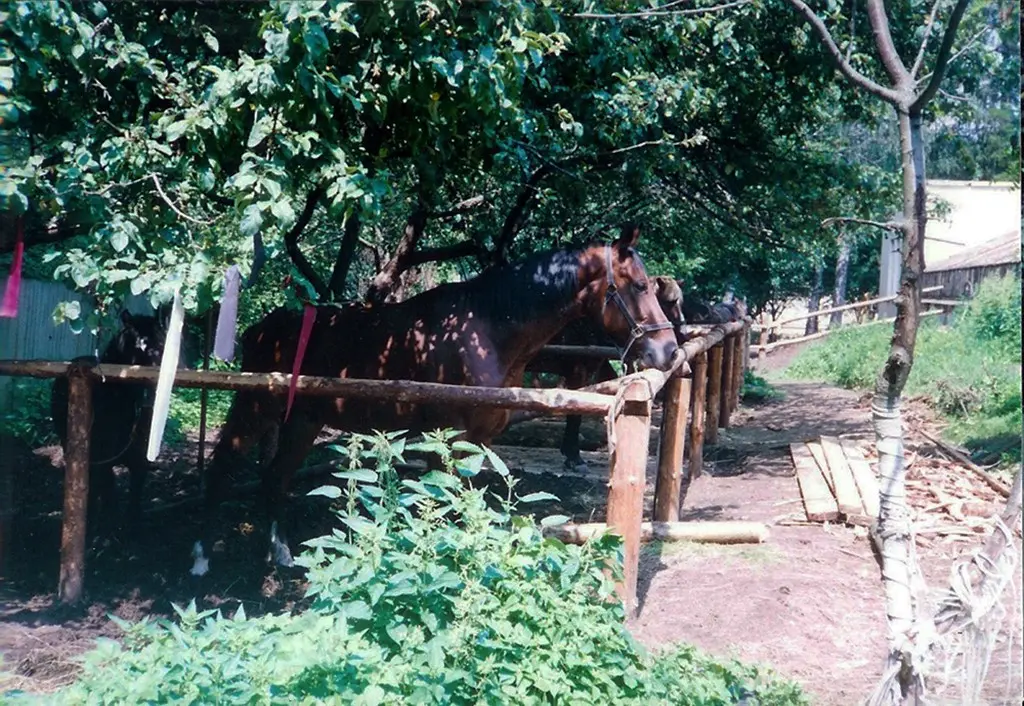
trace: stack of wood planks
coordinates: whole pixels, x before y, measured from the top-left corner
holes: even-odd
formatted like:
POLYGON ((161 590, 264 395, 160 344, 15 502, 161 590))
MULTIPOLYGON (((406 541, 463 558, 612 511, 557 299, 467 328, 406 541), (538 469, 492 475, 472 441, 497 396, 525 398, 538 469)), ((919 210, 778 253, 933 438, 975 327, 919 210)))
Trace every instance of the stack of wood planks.
POLYGON ((808 521, 814 522, 843 521, 849 524, 867 526, 871 524, 878 515, 879 499, 879 487, 877 477, 862 451, 854 442, 822 435, 819 440, 789 444, 808 521))

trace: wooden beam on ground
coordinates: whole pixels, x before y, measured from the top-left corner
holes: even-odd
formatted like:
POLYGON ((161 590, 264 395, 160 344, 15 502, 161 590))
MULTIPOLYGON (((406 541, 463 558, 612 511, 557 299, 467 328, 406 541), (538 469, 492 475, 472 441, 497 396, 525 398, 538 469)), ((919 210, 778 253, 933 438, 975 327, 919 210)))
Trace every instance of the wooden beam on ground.
MULTIPOLYGON (((541 411, 556 415, 605 415, 613 402, 613 397, 592 392, 560 389, 504 388, 479 387, 399 380, 371 380, 300 375, 297 379, 296 390, 300 394, 324 397, 367 399, 382 402, 427 403, 541 411)), ((175 376, 175 386, 189 388, 206 386, 212 389, 243 390, 259 390, 282 395, 287 394, 291 378, 291 374, 178 370, 175 376)), ((63 376, 67 371, 69 363, 45 361, 0 361, 0 375, 11 375, 50 378, 63 376)), ((107 382, 157 381, 159 367, 103 364, 89 372, 95 379, 102 375, 107 382)))
POLYGON ((734 336, 728 336, 722 343, 722 359, 720 393, 719 418, 718 424, 720 428, 730 428, 731 402, 733 394, 733 362, 735 354, 734 336))
POLYGON ((703 464, 703 452, 706 416, 707 371, 708 367, 707 352, 702 352, 694 359, 692 382, 692 397, 690 431, 690 442, 688 460, 688 478, 692 481, 701 475, 703 464))
POLYGON ((662 431, 654 505, 654 520, 662 522, 678 521, 679 517, 687 416, 690 401, 691 383, 689 378, 675 377, 666 384, 663 406, 662 431))
POLYGON ((93 421, 92 396, 92 381, 89 363, 73 363, 68 368, 68 401, 67 434, 65 449, 65 468, 58 598, 62 604, 71 605, 79 602, 83 594, 84 584, 88 494, 89 490, 90 440, 93 421))
POLYGON ((801 494, 803 498, 806 513, 808 520, 815 522, 835 521, 839 518, 839 508, 824 478, 806 444, 800 443, 791 443, 790 448, 801 494))
POLYGON ((832 494, 835 494, 834 484, 828 464, 821 446, 820 441, 808 441, 806 445, 814 460, 822 474, 832 494))
MULTIPOLYGON (((693 522, 643 522, 640 533, 641 541, 687 541, 705 543, 731 544, 744 543, 765 543, 770 537, 770 530, 766 525, 757 522, 737 521, 697 521, 693 522)), ((552 537, 569 544, 580 544, 600 536, 610 530, 606 523, 586 523, 584 524, 567 524, 545 528, 543 532, 545 536, 552 537)))
POLYGON ((708 382, 705 439, 707 444, 716 444, 718 435, 718 427, 720 422, 723 346, 718 346, 708 351, 708 382))
POLYGON ((865 512, 855 480, 838 441, 835 437, 821 436, 821 442, 822 450, 832 477, 836 500, 840 511, 851 524, 866 525, 870 524, 870 519, 865 512))
POLYGON ((915 430, 933 443, 946 455, 952 459, 959 462, 981 478, 990 487, 995 490, 1004 497, 1009 497, 1010 493, 1010 489, 1005 485, 985 470, 979 467, 967 456, 955 448, 935 437, 919 429, 915 430))
POLYGON ((638 381, 630 381, 622 393, 623 406, 611 424, 613 438, 609 439, 610 455, 610 467, 608 487, 607 521, 624 539, 624 582, 617 587, 624 602, 627 615, 632 615, 637 607, 636 594, 638 574, 641 523, 643 519, 643 501, 646 484, 646 470, 653 397, 648 386, 638 381))
POLYGON ((878 518, 880 500, 879 491, 879 484, 875 474, 858 446, 851 441, 841 439, 840 444, 857 486, 866 514, 871 518, 878 518))

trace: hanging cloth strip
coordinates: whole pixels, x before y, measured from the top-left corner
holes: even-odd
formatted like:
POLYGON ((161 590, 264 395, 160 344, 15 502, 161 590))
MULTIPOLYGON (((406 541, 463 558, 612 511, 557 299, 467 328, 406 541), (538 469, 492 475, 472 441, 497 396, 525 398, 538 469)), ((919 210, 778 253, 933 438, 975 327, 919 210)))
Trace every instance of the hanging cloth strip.
POLYGON ((232 361, 234 356, 237 326, 237 316, 241 283, 241 272, 237 265, 231 265, 225 275, 224 292, 218 317, 213 349, 214 356, 223 361, 232 361))
POLYGON ((296 353, 293 364, 288 394, 284 422, 288 421, 293 403, 297 385, 297 378, 300 373, 306 349, 316 317, 317 310, 315 306, 307 303, 305 305, 296 353))
POLYGON ((179 288, 175 292, 160 368, 153 407, 153 413, 147 451, 147 459, 151 462, 155 460, 160 450, 163 435, 169 411, 170 397, 178 364, 181 344, 184 313, 179 288))
POLYGON ((0 306, 0 317, 9 318, 15 318, 17 314, 22 278, 22 268, 24 252, 23 231, 23 219, 19 216, 17 230, 17 238, 10 273, 8 277, 2 302, 0 306))

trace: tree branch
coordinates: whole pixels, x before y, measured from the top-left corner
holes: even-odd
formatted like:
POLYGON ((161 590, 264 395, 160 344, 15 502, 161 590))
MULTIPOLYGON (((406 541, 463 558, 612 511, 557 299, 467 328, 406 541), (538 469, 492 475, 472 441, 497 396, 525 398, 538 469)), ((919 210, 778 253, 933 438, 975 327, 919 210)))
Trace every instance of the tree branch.
POLYGON ((343 237, 332 271, 330 282, 330 290, 335 300, 343 297, 345 285, 358 242, 362 223, 360 213, 357 205, 345 221, 343 237))
POLYGON ((471 256, 478 255, 481 251, 479 244, 474 241, 465 241, 455 244, 411 252, 407 259, 405 269, 410 269, 431 262, 439 262, 471 256))
POLYGON ((176 214, 183 219, 198 225, 207 226, 212 224, 219 220, 219 217, 206 221, 194 218, 186 214, 177 207, 164 191, 158 177, 155 173, 150 175, 158 194, 162 199, 172 210, 176 214))
POLYGON ((312 285, 320 300, 327 302, 330 298, 330 291, 302 253, 298 246, 298 240, 303 231, 310 221, 324 192, 322 186, 317 186, 308 195, 304 208, 292 228, 285 236, 286 249, 293 263, 305 279, 312 285))
POLYGON ((884 0, 867 0, 867 14, 874 34, 876 47, 882 62, 894 85, 900 88, 909 82, 910 76, 894 45, 885 8, 884 0))
MULTIPOLYGON (((929 82, 924 92, 914 102, 912 107, 923 108, 934 95, 944 76, 945 71, 951 63, 961 56, 976 43, 979 39, 991 29, 986 27, 971 37, 957 52, 952 54, 944 63, 942 59, 943 49, 947 48, 945 42, 948 37, 950 41, 950 48, 952 43, 952 35, 948 30, 953 29, 955 35, 955 27, 951 25, 947 29, 936 65, 936 70, 921 78, 921 82, 928 80, 929 82), (923 97, 931 90, 931 94, 922 102, 923 97), (937 74, 941 69, 942 75, 937 74)), ((959 17, 955 17, 958 24, 962 17, 962 11, 959 17)), ((961 0, 966 7, 968 0, 961 0)), ((954 10, 954 16, 960 4, 954 10)), ((954 17, 950 17, 952 22, 954 17)))
POLYGON ((395 250, 394 254, 372 280, 366 292, 366 301, 372 303, 383 303, 396 286, 401 273, 411 267, 408 263, 414 252, 415 248, 423 234, 427 219, 426 212, 422 207, 422 202, 409 217, 406 224, 402 238, 395 250))
POLYGON ((896 221, 882 222, 852 217, 834 217, 825 219, 821 223, 821 227, 827 227, 839 223, 852 223, 874 227, 885 230, 896 232, 902 231, 903 225, 896 221))
POLYGON ((916 58, 910 72, 911 79, 915 79, 922 66, 925 53, 936 18, 938 10, 942 0, 934 0, 928 21, 916 58))
POLYGON ((554 166, 550 164, 544 164, 530 176, 507 215, 496 239, 494 258, 499 261, 504 259, 506 251, 524 223, 527 209, 538 190, 539 183, 554 170, 554 166))
POLYGON ((737 0, 718 5, 701 8, 696 8, 680 10, 667 10, 667 8, 680 4, 686 0, 677 0, 649 10, 631 13, 577 13, 571 16, 576 18, 587 19, 626 19, 645 18, 663 16, 689 16, 714 13, 743 6, 749 4, 753 0, 737 0))
POLYGON ((899 105, 901 97, 900 93, 890 88, 882 86, 856 70, 850 63, 846 61, 840 49, 835 42, 824 23, 803 0, 787 0, 791 6, 801 13, 814 29, 837 65, 840 72, 853 84, 893 105, 899 105))
POLYGON ((484 195, 478 195, 462 201, 447 211, 437 212, 429 212, 425 215, 430 219, 441 220, 445 220, 474 209, 484 204, 485 200, 484 195))

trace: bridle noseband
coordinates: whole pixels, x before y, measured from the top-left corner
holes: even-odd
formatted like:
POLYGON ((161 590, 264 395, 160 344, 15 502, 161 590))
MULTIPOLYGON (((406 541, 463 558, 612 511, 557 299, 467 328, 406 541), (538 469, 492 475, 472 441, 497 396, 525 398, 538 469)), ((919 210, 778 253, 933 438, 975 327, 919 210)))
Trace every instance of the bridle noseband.
MULTIPOLYGON (((612 245, 607 245, 606 250, 607 289, 605 294, 604 307, 610 301, 616 303, 630 330, 630 337, 626 345, 621 351, 620 359, 624 362, 627 354, 634 343, 648 333, 659 330, 669 329, 673 327, 672 323, 668 321, 654 324, 639 324, 629 311, 614 282, 612 255, 612 245)), ((637 260, 642 270, 646 271, 638 254, 630 248, 630 251, 637 260)))

